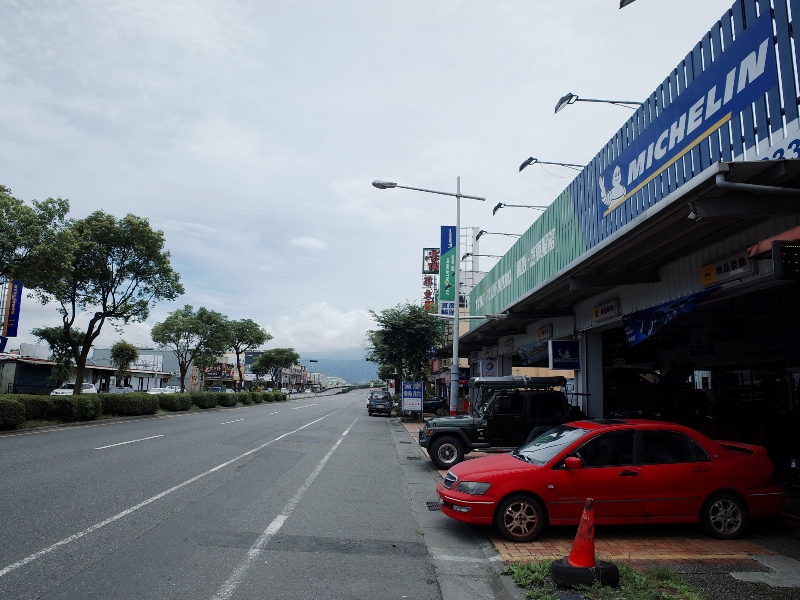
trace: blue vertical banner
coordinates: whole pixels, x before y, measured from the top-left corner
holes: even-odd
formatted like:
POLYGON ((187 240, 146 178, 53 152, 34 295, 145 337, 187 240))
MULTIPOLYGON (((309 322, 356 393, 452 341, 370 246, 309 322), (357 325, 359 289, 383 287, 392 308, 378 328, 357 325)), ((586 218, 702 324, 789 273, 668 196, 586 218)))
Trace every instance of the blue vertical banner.
POLYGON ((456 255, 456 236, 457 234, 455 226, 441 226, 441 233, 440 258, 440 276, 439 297, 440 314, 453 317, 456 313, 455 269, 458 268, 458 258, 456 255))
POLYGON ((414 382, 402 381, 401 410, 405 412, 422 412, 423 406, 423 382, 414 382))
POLYGON ((20 281, 13 281, 9 286, 8 296, 3 329, 3 335, 6 337, 17 337, 19 317, 22 293, 23 287, 20 281))

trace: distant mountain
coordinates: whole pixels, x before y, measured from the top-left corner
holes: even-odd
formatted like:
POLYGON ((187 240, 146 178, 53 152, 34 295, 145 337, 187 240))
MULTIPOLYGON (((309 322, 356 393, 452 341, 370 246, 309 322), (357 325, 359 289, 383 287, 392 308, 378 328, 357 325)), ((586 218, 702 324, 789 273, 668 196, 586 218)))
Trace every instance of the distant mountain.
MULTIPOLYGON (((308 372, 318 372, 328 376, 340 377, 350 384, 364 383, 377 378, 377 365, 363 359, 359 360, 342 360, 319 358, 316 363, 310 363, 307 361, 301 361, 301 365, 305 366, 308 372)), ((307 353, 303 357, 310 357, 307 353)))

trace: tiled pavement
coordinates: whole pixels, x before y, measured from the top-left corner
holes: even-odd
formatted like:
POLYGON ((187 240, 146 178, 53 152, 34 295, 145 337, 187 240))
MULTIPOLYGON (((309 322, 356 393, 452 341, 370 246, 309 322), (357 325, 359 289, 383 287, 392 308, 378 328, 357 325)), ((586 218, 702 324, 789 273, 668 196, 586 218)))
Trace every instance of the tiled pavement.
MULTIPOLYGON (((708 564, 742 565, 757 564, 749 555, 770 555, 776 552, 745 539, 730 541, 715 540, 702 533, 697 526, 675 526, 595 527, 595 545, 597 558, 609 560, 624 560, 633 564, 691 564, 700 562, 708 564)), ((576 531, 574 527, 549 527, 536 541, 522 544, 509 542, 500 537, 492 528, 486 527, 485 532, 494 545, 504 562, 552 560, 564 557, 570 552, 576 531)), ((403 424, 415 443, 421 422, 408 422, 403 424)), ((484 457, 485 453, 470 453, 466 459, 484 457)))

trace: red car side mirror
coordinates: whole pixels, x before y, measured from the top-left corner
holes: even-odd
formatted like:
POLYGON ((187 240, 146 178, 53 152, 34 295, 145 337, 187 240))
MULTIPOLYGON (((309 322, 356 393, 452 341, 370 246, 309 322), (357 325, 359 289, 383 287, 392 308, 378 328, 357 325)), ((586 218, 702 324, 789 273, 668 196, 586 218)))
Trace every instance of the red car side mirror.
POLYGON ((565 468, 570 469, 579 469, 583 468, 583 464, 581 459, 577 457, 567 457, 564 462, 565 468))

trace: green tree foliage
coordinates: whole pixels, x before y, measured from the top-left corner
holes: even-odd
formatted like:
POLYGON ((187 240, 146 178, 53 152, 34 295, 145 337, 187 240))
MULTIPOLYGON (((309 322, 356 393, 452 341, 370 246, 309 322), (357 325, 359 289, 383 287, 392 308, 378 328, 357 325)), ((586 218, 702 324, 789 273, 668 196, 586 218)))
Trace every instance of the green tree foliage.
MULTIPOLYGON (((51 371, 51 375, 48 379, 54 383, 56 387, 60 387, 64 383, 74 377, 75 371, 74 357, 69 342, 66 340, 63 327, 59 326, 43 327, 31 330, 31 334, 47 344, 51 352, 50 359, 56 362, 51 371)), ((72 332, 76 339, 82 344, 84 334, 81 332, 72 332)))
POLYGON ((230 329, 228 319, 220 313, 201 307, 195 312, 192 306, 186 304, 183 308, 170 313, 164 321, 153 326, 151 336, 154 342, 162 348, 172 351, 178 360, 180 372, 181 392, 185 391, 185 379, 189 366, 194 362, 195 366, 211 366, 214 358, 224 353, 230 342, 230 329))
POLYGON ((23 201, 13 196, 7 187, 0 185, 0 280, 21 280, 25 288, 32 289, 39 288, 48 277, 62 269, 72 257, 72 243, 66 228, 66 217, 69 210, 69 200, 49 198, 43 202, 33 201, 31 206, 26 205, 23 201))
POLYGON ((244 365, 241 359, 246 351, 251 350, 260 346, 272 339, 272 336, 251 319, 244 319, 230 322, 230 337, 229 348, 235 353, 238 375, 238 388, 241 392, 244 379, 244 365))
POLYGON ((121 386, 130 367, 138 358, 139 354, 139 350, 133 345, 123 340, 120 340, 113 344, 110 350, 110 361, 113 366, 117 367, 116 375, 117 379, 117 385, 121 386))
POLYGON ((368 345, 367 360, 385 367, 380 373, 387 374, 389 368, 396 369, 401 380, 423 381, 430 372, 430 360, 434 349, 443 346, 446 342, 446 323, 426 312, 422 307, 408 302, 380 312, 369 311, 377 325, 377 329, 369 330, 366 335, 368 345))
POLYGON ((97 211, 82 219, 70 221, 68 231, 74 244, 74 252, 68 264, 44 282, 39 298, 44 302, 55 300, 63 322, 64 340, 69 347, 75 364, 75 394, 81 393, 86 361, 92 345, 107 321, 115 326, 144 321, 157 301, 174 299, 184 291, 179 275, 170 265, 170 253, 164 249, 164 236, 162 231, 152 229, 148 220, 131 214, 119 220, 103 211, 97 211), (74 329, 77 317, 84 313, 91 315, 85 331, 80 333, 74 329))
POLYGON ((269 373, 272 379, 273 385, 279 386, 281 378, 280 376, 282 369, 298 364, 300 357, 293 348, 277 348, 264 351, 259 355, 251 366, 251 370, 257 374, 264 374, 269 373))

